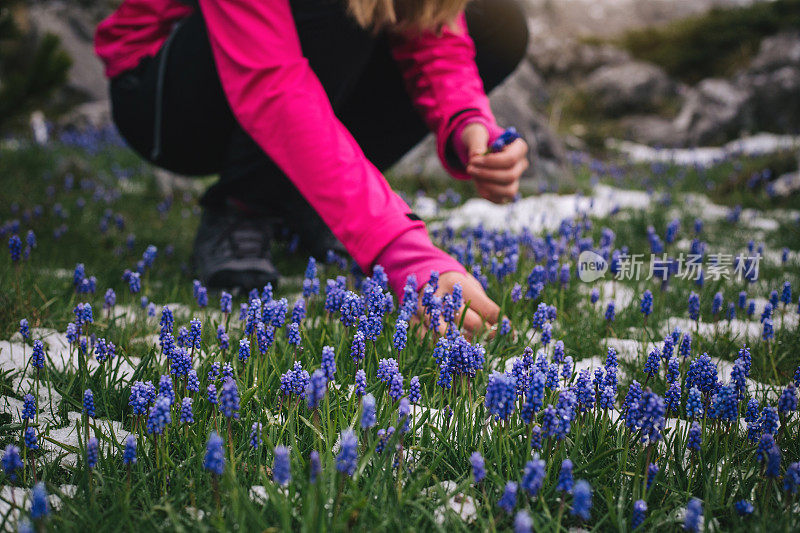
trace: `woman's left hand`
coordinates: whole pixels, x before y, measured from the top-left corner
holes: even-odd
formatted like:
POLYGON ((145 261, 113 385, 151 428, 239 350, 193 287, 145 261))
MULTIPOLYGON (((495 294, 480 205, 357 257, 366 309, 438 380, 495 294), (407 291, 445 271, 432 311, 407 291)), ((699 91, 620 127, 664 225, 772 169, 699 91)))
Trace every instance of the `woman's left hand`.
POLYGON ((519 180, 522 174, 530 165, 527 159, 528 147, 526 142, 520 138, 507 145, 502 151, 494 153, 486 153, 489 139, 488 129, 483 124, 473 123, 466 126, 462 133, 461 139, 467 149, 468 159, 466 171, 474 180, 478 194, 482 197, 495 203, 505 203, 511 201, 516 195, 519 189, 519 180))

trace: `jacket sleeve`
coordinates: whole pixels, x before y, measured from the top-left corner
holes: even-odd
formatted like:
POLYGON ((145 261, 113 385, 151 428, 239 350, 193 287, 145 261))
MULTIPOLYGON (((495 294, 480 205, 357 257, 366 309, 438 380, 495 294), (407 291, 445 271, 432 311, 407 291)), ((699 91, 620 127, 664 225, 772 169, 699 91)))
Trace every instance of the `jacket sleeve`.
POLYGON ((234 115, 242 127, 291 180, 344 245, 362 269, 368 273, 381 251, 397 237, 413 228, 424 228, 423 222, 409 218, 410 208, 390 187, 378 169, 369 162, 352 136, 335 116, 324 89, 303 55, 288 0, 199 0, 208 31, 209 38, 223 88, 234 115))
POLYGON ((458 154, 460 148, 451 143, 460 143, 460 139, 453 135, 455 131, 461 131, 467 123, 477 121, 486 125, 490 135, 490 142, 503 132, 497 125, 475 63, 475 46, 468 32, 463 13, 452 27, 447 26, 440 32, 406 32, 393 38, 392 53, 402 72, 409 94, 431 130, 436 134, 439 159, 450 174, 459 179, 468 179, 458 154))

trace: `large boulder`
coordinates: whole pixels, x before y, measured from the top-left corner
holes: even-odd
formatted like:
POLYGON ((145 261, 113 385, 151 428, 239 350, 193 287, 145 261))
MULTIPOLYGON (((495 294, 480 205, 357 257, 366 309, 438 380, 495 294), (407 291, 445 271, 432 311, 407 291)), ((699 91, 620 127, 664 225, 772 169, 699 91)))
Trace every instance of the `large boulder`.
POLYGON ((533 30, 532 37, 529 47, 528 57, 537 71, 546 78, 565 79, 569 81, 574 81, 582 78, 601 67, 623 64, 631 61, 631 56, 627 51, 607 44, 595 45, 578 42, 572 39, 552 36, 538 38, 533 30))
POLYGON ((609 115, 619 115, 625 113, 654 111, 665 104, 676 92, 676 86, 662 69, 652 64, 636 61, 632 61, 623 64, 600 67, 591 74, 584 85, 584 90, 591 99, 609 115))
POLYGON ((740 135, 753 127, 752 93, 724 79, 707 79, 700 82, 695 89, 689 92, 683 107, 674 122, 677 130, 685 133, 689 145, 723 144, 728 140, 740 135))

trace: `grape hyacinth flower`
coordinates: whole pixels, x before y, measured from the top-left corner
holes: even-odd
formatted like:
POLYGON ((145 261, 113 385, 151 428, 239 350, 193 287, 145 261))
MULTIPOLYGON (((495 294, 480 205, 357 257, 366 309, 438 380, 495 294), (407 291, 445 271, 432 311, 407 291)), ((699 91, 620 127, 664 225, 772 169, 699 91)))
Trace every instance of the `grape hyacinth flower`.
POLYGON ((392 376, 390 381, 388 394, 394 402, 398 401, 404 392, 403 387, 403 383, 404 379, 401 373, 395 372, 392 376))
POLYGON ((290 456, 290 452, 289 448, 281 445, 277 445, 274 450, 273 478, 276 483, 281 486, 287 486, 291 480, 290 456))
POLYGON ((421 398, 421 387, 418 375, 411 378, 409 385, 408 396, 409 401, 413 404, 417 404, 421 398))
POLYGON ((29 337, 29 325, 28 320, 24 318, 20 320, 19 325, 19 332, 23 339, 27 340, 29 337))
POLYGON ((573 464, 571 460, 565 459, 562 463, 556 488, 557 491, 566 492, 571 492, 573 487, 573 464))
POLYGON ((687 505, 684 517, 684 521, 683 528, 688 531, 694 532, 698 532, 703 524, 703 509, 702 502, 696 498, 692 498, 687 505))
POLYGON ((325 376, 329 381, 333 381, 336 371, 335 353, 333 346, 324 346, 322 349, 322 360, 321 367, 324 372, 325 376))
POLYGON ((610 323, 614 321, 615 319, 615 303, 612 299, 608 304, 605 313, 605 320, 610 323))
POLYGON ((44 350, 44 346, 41 340, 35 340, 33 343, 33 352, 31 358, 31 365, 39 371, 44 368, 45 358, 44 350))
POLYGON ((217 476, 221 476, 224 472, 226 462, 225 455, 223 448, 223 439, 214 431, 212 431, 209 436, 207 443, 206 452, 203 465, 205 469, 217 476))
POLYGON ((356 397, 360 397, 364 395, 366 387, 366 374, 363 369, 359 369, 356 373, 355 378, 355 393, 356 397))
POLYGON ((592 498, 592 490, 590 484, 585 480, 581 479, 576 482, 573 491, 573 503, 571 511, 572 515, 584 520, 589 520, 591 516, 592 498))
POLYGON ((319 454, 316 450, 312 450, 309 457, 309 481, 311 484, 315 484, 318 478, 321 473, 321 463, 319 454))
POLYGON ((504 510, 507 514, 511 514, 517 502, 517 497, 518 483, 511 481, 506 483, 503 494, 498 502, 498 506, 504 510))
POLYGON ((783 415, 797 410, 798 404, 798 399, 796 393, 794 384, 790 383, 782 392, 778 401, 778 412, 783 415))
POLYGON ((689 316, 691 320, 697 322, 700 316, 700 301, 699 296, 696 292, 691 292, 688 299, 688 310, 689 316))
POLYGON ((640 311, 646 318, 652 313, 653 307, 653 293, 648 289, 643 292, 640 304, 640 311))
POLYGON ((338 471, 352 477, 356 469, 358 457, 357 453, 358 441, 354 431, 347 429, 340 434, 340 450, 336 457, 336 467, 338 471))
POLYGON ((95 409, 93 393, 91 389, 86 389, 83 396, 83 411, 88 417, 95 418, 95 409))
MULTIPOLYGON (((536 496, 539 492, 542 486, 546 473, 545 466, 545 462, 537 457, 532 460, 527 462, 524 469, 521 484, 522 488, 532 497, 536 496)), ((570 480, 570 489, 571 487, 571 478, 570 480)))
POLYGON ((26 420, 32 420, 36 418, 37 409, 35 397, 29 393, 24 396, 23 401, 22 419, 26 420))
POLYGON ((35 484, 32 490, 30 514, 31 518, 35 521, 39 521, 45 519, 50 513, 50 506, 44 482, 40 481, 35 484))
POLYGON ((702 431, 700 426, 697 421, 693 421, 688 433, 687 442, 686 447, 690 450, 694 452, 699 452, 701 447, 702 441, 702 431))
POLYGON ((171 421, 171 406, 172 402, 167 397, 159 395, 156 399, 155 404, 151 407, 146 426, 147 433, 150 434, 161 435, 166 427, 171 421))
POLYGON ((528 512, 524 509, 515 514, 514 525, 514 533, 532 533, 533 529, 533 522, 528 512))
POLYGON ((485 406, 490 413, 493 414, 496 420, 505 419, 514 411, 516 394, 516 380, 513 376, 503 373, 493 372, 489 379, 486 390, 485 401, 485 406))
POLYGON ((311 375, 305 390, 305 396, 307 403, 308 409, 316 409, 324 398, 327 391, 328 380, 325 373, 322 369, 316 369, 311 375))
POLYGON ((190 424, 194 423, 194 419, 192 407, 192 399, 188 397, 183 397, 181 404, 180 417, 179 421, 183 424, 190 424))
POLYGON ((633 512, 631 524, 631 529, 635 530, 639 528, 645 520, 647 511, 647 503, 643 500, 637 500, 634 504, 633 508, 633 512))
POLYGON ((39 449, 38 440, 36 430, 34 427, 29 427, 25 429, 24 438, 24 442, 27 449, 31 450, 35 450, 39 449))
POLYGON ((93 469, 96 465, 98 461, 99 455, 99 443, 96 437, 92 437, 87 441, 86 452, 86 461, 88 468, 93 469))
POLYGON ((377 421, 376 412, 376 400, 372 394, 365 394, 362 399, 362 408, 361 425, 362 429, 367 429, 375 426, 377 421))
POLYGON ((137 443, 135 435, 130 435, 126 438, 123 453, 123 464, 128 465, 135 464, 137 461, 137 443))
POLYGON ((227 418, 239 419, 240 400, 238 388, 235 381, 231 378, 227 378, 223 384, 222 390, 220 394, 220 412, 227 418))
POLYGON ((20 456, 20 449, 14 445, 8 445, 3 454, 2 459, 2 465, 5 473, 12 481, 16 481, 17 477, 16 471, 22 469, 24 465, 20 456))
POLYGON ((739 516, 744 517, 749 515, 754 512, 754 507, 750 501, 743 499, 735 502, 734 506, 736 511, 739 516))
POLYGON ((484 458, 480 453, 476 451, 471 454, 470 459, 472 470, 473 477, 475 484, 479 484, 485 477, 486 474, 484 458))

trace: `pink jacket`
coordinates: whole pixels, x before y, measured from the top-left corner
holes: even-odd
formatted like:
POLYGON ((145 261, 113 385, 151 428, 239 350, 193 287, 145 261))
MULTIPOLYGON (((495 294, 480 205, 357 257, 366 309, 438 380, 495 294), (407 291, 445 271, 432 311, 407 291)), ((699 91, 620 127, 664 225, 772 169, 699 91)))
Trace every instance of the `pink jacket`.
MULTIPOLYGON (((411 208, 393 191, 377 168, 369 162, 354 139, 336 117, 326 94, 302 52, 288 0, 199 0, 224 92, 238 121, 263 150, 279 166, 320 215, 366 273, 378 262, 384 267, 395 292, 400 294, 407 276, 414 273, 423 285, 432 271, 463 271, 463 266, 431 244, 423 222, 408 217, 411 208)), ((463 159, 464 150, 460 143, 460 132, 468 122, 479 121, 488 126, 492 140, 501 132, 492 114, 474 60, 475 50, 462 14, 455 29, 398 36, 393 43, 393 55, 400 66, 412 100, 437 138, 439 158, 450 173, 457 178, 468 179, 462 165, 455 165, 444 156, 449 142, 463 159)), ((96 52, 105 64, 107 77, 113 77, 137 65, 143 57, 156 55, 175 22, 191 13, 193 9, 174 0, 125 0, 118 10, 98 26, 95 41, 96 52)))

